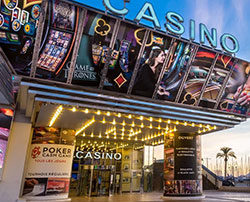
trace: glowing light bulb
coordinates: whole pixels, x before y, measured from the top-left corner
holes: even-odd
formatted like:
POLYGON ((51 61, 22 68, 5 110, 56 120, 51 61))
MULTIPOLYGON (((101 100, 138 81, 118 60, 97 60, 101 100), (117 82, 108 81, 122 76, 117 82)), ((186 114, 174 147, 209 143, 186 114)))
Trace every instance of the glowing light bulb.
POLYGON ((144 118, 143 116, 140 116, 140 117, 141 122, 144 118))
POLYGON ((144 124, 142 122, 141 127, 142 128, 144 128, 144 124))
POLYGON ((126 124, 124 120, 122 124, 124 127, 126 124))
POLYGON ((187 122, 184 122, 184 126, 187 126, 187 122))
POLYGON ((105 118, 103 118, 102 123, 105 124, 106 122, 105 118))
POLYGON ((108 116, 112 115, 111 114, 108 110, 107 115, 108 116))
POLYGON ((132 115, 130 113, 128 117, 130 120, 132 117, 132 115))
POLYGON ((89 110, 87 109, 86 108, 84 112, 87 114, 89 113, 89 110))
POLYGON ((74 106, 72 109, 73 112, 76 112, 76 108, 74 106))
POLYGON ((132 127, 135 127, 135 123, 133 121, 132 123, 132 127))
POLYGON ((101 113, 101 111, 99 109, 97 112, 97 115, 100 115, 101 113))
POLYGON ((170 118, 167 123, 170 124, 171 122, 170 118))
POLYGON ((118 113, 117 117, 118 115, 119 119, 121 117, 121 113, 118 113))
POLYGON ((193 122, 191 126, 194 127, 195 125, 193 122))

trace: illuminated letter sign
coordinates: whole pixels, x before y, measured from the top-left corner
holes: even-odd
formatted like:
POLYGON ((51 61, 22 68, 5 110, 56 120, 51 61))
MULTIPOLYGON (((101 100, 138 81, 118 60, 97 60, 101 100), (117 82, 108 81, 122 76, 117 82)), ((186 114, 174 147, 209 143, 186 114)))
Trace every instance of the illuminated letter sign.
POLYGON ((111 5, 110 0, 103 0, 103 3, 106 9, 109 10, 114 14, 122 15, 126 15, 128 13, 128 9, 126 8, 121 9, 123 10, 119 10, 115 8, 111 5))
POLYGON ((165 25, 166 29, 171 33, 178 35, 182 35, 185 31, 184 25, 180 24, 184 22, 184 19, 178 14, 173 12, 169 12, 166 14, 166 18, 167 22, 165 25), (175 28, 172 27, 174 26, 175 28))
POLYGON ((191 19, 190 22, 190 33, 189 31, 190 36, 190 40, 193 41, 195 40, 195 21, 191 19))
POLYGON ((78 151, 75 154, 76 158, 80 159, 84 158, 85 159, 89 158, 92 159, 97 159, 95 160, 102 159, 111 159, 111 161, 114 157, 115 160, 120 160, 122 157, 121 153, 107 153, 93 152, 95 153, 90 152, 78 151))
POLYGON ((222 49, 226 51, 231 53, 235 53, 239 51, 239 44, 237 40, 233 35, 227 34, 223 34, 220 39, 220 42, 222 49), (232 49, 228 47, 226 41, 228 39, 230 39, 232 41, 234 48, 232 49))
MULTIPOLYGON (((167 12, 166 16, 166 20, 165 27, 168 32, 175 35, 179 37, 185 32, 185 28, 183 24, 184 20, 182 16, 177 13, 173 12, 167 12)), ((139 23, 142 19, 147 20, 153 23, 155 29, 161 29, 161 25, 152 4, 147 2, 146 2, 141 9, 137 15, 134 20, 139 23)), ((205 40, 207 40, 212 48, 217 48, 217 30, 213 27, 210 32, 205 25, 201 23, 199 26, 200 36, 200 44, 205 44, 205 40)), ((233 35, 229 34, 223 34, 220 38, 220 43, 223 50, 231 54, 237 53, 239 50, 239 44, 237 40, 233 35), (233 47, 229 47, 227 43, 227 39, 233 43, 233 47)), ((123 9, 117 9, 112 6, 109 0, 103 0, 103 3, 106 9, 113 13, 113 14, 126 16, 129 11, 125 6, 123 9)), ((189 31, 189 37, 190 41, 195 41, 195 21, 191 19, 189 25, 190 30, 189 31)), ((129 3, 131 0, 124 0, 124 3, 129 3)))
POLYGON ((209 32, 207 28, 204 24, 201 23, 200 26, 200 43, 203 44, 205 43, 205 38, 206 38, 212 47, 215 48, 217 47, 217 30, 214 28, 212 28, 212 36, 209 32))
POLYGON ((135 21, 140 22, 141 19, 145 19, 150 21, 153 22, 153 23, 155 27, 156 28, 160 29, 161 28, 160 24, 153 7, 152 4, 148 3, 145 3, 143 7, 137 15, 135 19, 135 21), (144 14, 148 11, 150 15, 144 14))

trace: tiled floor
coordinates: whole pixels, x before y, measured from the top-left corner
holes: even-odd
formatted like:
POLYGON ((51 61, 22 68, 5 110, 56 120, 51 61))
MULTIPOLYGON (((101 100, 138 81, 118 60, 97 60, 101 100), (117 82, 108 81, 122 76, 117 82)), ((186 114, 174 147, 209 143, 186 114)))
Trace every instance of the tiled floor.
MULTIPOLYGON (((153 192, 155 193, 134 194, 126 194, 118 195, 107 197, 94 197, 90 198, 86 197, 78 197, 72 198, 72 202, 127 202, 131 201, 133 202, 137 201, 144 202, 159 202, 163 201, 161 193, 157 193, 153 192)), ((250 201, 250 193, 243 193, 229 192, 209 191, 205 191, 204 194, 206 196, 205 199, 201 200, 189 200, 187 201, 206 202, 228 202, 232 201, 233 202, 237 202, 250 201)), ((176 202, 181 201, 185 201, 183 200, 171 200, 176 202)))

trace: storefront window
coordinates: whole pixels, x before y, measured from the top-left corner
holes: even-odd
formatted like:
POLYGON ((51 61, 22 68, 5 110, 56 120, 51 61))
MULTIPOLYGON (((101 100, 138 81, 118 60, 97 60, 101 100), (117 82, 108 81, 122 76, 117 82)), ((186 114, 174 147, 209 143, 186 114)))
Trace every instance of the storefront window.
MULTIPOLYGON (((106 62, 107 54, 109 50, 109 46, 114 28, 115 20, 108 17, 104 15, 88 11, 87 16, 85 20, 84 26, 84 31, 81 40, 80 47, 73 76, 73 84, 84 85, 88 85, 88 86, 92 85, 96 86, 99 85, 100 78, 102 74, 101 70, 102 70, 106 62)), ((70 62, 67 62, 67 71, 69 70, 70 62)))

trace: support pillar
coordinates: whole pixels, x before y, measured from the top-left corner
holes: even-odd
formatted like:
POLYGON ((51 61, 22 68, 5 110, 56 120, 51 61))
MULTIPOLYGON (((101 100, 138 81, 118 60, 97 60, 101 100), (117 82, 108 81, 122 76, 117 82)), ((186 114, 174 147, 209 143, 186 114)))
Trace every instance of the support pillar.
POLYGON ((192 200, 205 198, 202 194, 202 175, 201 152, 201 147, 200 136, 196 134, 192 133, 177 133, 171 134, 165 137, 164 150, 164 187, 163 200, 192 200))
POLYGON ((26 117, 23 113, 16 112, 12 126, 10 132, 6 154, 5 162, 3 172, 3 177, 1 182, 0 180, 0 194, 1 198, 0 201, 8 201, 12 202, 17 201, 20 196, 22 185, 23 174, 25 170, 25 165, 28 148, 30 143, 31 135, 31 126, 30 119, 26 117))

